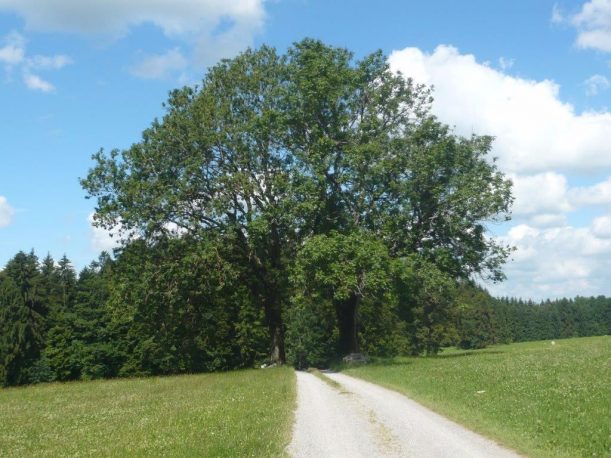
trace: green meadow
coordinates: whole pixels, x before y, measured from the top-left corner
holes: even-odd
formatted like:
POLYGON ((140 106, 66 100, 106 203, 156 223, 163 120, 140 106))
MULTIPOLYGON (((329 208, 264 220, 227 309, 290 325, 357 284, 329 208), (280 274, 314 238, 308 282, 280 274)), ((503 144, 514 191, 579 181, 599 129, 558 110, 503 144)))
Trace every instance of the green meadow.
MULTIPOLYGON (((0 390, 0 456, 210 456, 215 457, 282 456, 289 442, 295 405, 295 378, 293 370, 287 367, 264 370, 250 370, 210 374, 50 384, 0 390)), ((609 365, 611 354, 611 337, 605 336, 496 346, 483 350, 467 351, 447 350, 437 357, 379 359, 365 366, 346 368, 344 372, 400 391, 438 412, 526 455, 535 457, 610 456, 611 394, 609 383, 609 365)))
POLYGON ((263 370, 250 370, 225 373, 54 384, 49 384, 20 388, 0 389, 0 456, 30 457, 35 456, 175 456, 245 457, 281 456, 289 442, 295 405, 295 383, 293 370, 288 367, 263 370))
POLYGON ((399 391, 440 413, 526 455, 537 457, 586 456, 611 456, 611 385, 610 380, 611 336, 520 343, 470 351, 447 350, 437 357, 396 358, 389 360, 379 360, 366 366, 344 369, 345 374, 359 377, 399 391))

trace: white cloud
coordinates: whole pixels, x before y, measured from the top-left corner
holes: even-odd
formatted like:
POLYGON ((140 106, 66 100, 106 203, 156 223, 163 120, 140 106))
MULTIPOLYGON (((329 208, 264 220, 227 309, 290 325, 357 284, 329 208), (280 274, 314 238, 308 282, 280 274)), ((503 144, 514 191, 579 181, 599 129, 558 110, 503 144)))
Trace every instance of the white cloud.
POLYGON ((555 4, 552 14, 552 22, 560 23, 567 22, 576 28, 578 33, 576 41, 577 46, 584 49, 592 49, 604 52, 611 52, 611 0, 591 0, 585 3, 577 14, 567 17, 563 16, 555 4))
POLYGON ((204 67, 210 66, 222 58, 234 56, 246 48, 253 45, 253 38, 262 28, 262 21, 236 21, 232 26, 213 34, 207 33, 200 34, 195 47, 195 53, 194 58, 197 65, 204 67))
POLYGON ((107 231, 106 229, 94 226, 94 215, 92 212, 88 217, 88 221, 90 225, 91 248, 97 252, 106 251, 111 252, 112 250, 120 245, 120 238, 117 233, 120 231, 107 231))
POLYGON ((499 67, 504 71, 508 70, 513 67, 515 63, 515 59, 506 58, 501 56, 498 60, 499 64, 499 67))
MULTIPOLYGON (((91 247, 95 252, 107 251, 109 252, 116 248, 120 247, 122 243, 128 240, 138 239, 140 237, 136 231, 132 231, 126 230, 124 226, 120 223, 109 230, 95 225, 94 213, 90 213, 87 219, 90 227, 90 237, 91 247)), ((179 237, 186 234, 186 230, 175 223, 167 223, 163 226, 165 234, 171 237, 179 237)))
POLYGON ((23 36, 16 32, 12 32, 4 37, 2 41, 3 45, 0 49, 0 62, 10 66, 19 64, 24 60, 25 54, 25 40, 23 36))
POLYGON ((557 297, 608 293, 608 273, 611 266, 611 238, 604 238, 596 226, 605 224, 594 221, 592 227, 576 228, 570 226, 542 229, 536 228, 526 225, 519 225, 509 230, 505 236, 500 238, 503 242, 513 244, 517 249, 512 260, 505 268, 509 280, 501 284, 489 286, 493 294, 537 298, 557 297))
POLYGON ((508 280, 501 285, 487 285, 493 294, 537 298, 598 294, 609 294, 609 270, 611 266, 611 215, 596 217, 587 227, 573 227, 567 224, 567 212, 576 212, 587 206, 601 206, 611 210, 611 178, 588 186, 569 187, 565 176, 552 171, 528 176, 510 176, 514 184, 515 205, 514 214, 517 220, 525 222, 512 227, 500 240, 518 248, 505 268, 508 280))
POLYGON ((585 112, 577 115, 572 105, 562 102, 559 97, 559 86, 551 80, 536 81, 510 76, 485 64, 479 63, 473 55, 462 54, 454 47, 443 45, 437 47, 432 54, 427 54, 416 48, 407 48, 391 53, 389 59, 392 68, 412 77, 418 82, 435 85, 434 111, 442 121, 454 126, 458 134, 469 135, 473 133, 495 135, 494 153, 499 159, 499 164, 503 171, 525 174, 555 170, 566 170, 599 171, 601 167, 611 167, 611 152, 608 140, 611 136, 611 112, 585 112))
POLYGON ((195 48, 194 56, 196 65, 210 65, 220 57, 230 57, 253 43, 254 36, 262 30, 265 19, 264 0, 129 0, 93 0, 85 1, 63 0, 0 0, 0 9, 16 13, 24 18, 28 29, 42 31, 53 31, 77 33, 86 35, 101 34, 119 38, 127 34, 130 28, 147 23, 159 27, 167 37, 182 40, 195 48))
POLYGON ((551 22, 557 24, 563 23, 565 20, 564 16, 560 8, 557 4, 554 4, 552 10, 551 22))
POLYGON ((130 0, 90 0, 85 2, 70 0, 0 0, 0 9, 17 13, 24 18, 28 29, 42 31, 111 34, 126 34, 129 27, 149 23, 157 25, 168 35, 175 35, 198 32, 204 27, 211 29, 217 26, 222 19, 229 18, 237 22, 261 23, 264 17, 263 0, 257 0, 130 0))
POLYGON ((606 52, 611 52, 611 31, 607 30, 600 30, 596 30, 586 31, 579 33, 577 41, 578 46, 585 48, 591 48, 606 52))
POLYGON ((51 92, 55 90, 55 87, 50 83, 44 80, 40 77, 38 75, 32 74, 28 72, 24 72, 23 76, 23 80, 27 87, 33 90, 37 90, 43 92, 51 92))
POLYGON ((4 64, 6 70, 10 74, 14 67, 21 70, 23 83, 30 89, 45 92, 51 92, 55 90, 54 85, 47 81, 33 71, 57 70, 62 68, 67 65, 72 63, 72 59, 64 55, 55 55, 51 56, 37 55, 29 57, 26 52, 26 40, 20 33, 13 31, 8 34, 3 38, 4 46, 0 48, 0 63, 4 64))
POLYGON ((155 79, 163 79, 168 77, 175 72, 183 70, 187 65, 187 61, 178 48, 175 48, 163 54, 149 56, 130 68, 130 72, 134 75, 142 78, 155 79))
POLYGON ((604 181, 587 186, 569 187, 566 176, 549 170, 548 172, 532 175, 524 175, 508 174, 513 183, 513 194, 515 198, 512 215, 522 221, 527 221, 529 225, 539 228, 561 227, 566 225, 567 218, 566 214, 570 212, 578 212, 582 207, 607 205, 611 207, 611 177, 604 181))
POLYGON ((539 174, 527 176, 509 175, 513 183, 513 193, 515 200, 512 213, 517 216, 540 214, 556 214, 571 211, 572 207, 567 197, 567 181, 564 175, 553 172, 547 172, 539 174))
POLYGON ((164 228, 168 235, 172 237, 179 237, 188 233, 188 231, 183 227, 177 225, 176 223, 171 222, 169 223, 164 224, 164 228))
POLYGON ((544 214, 531 215, 528 219, 528 224, 534 227, 539 228, 544 228, 561 227, 567 225, 567 217, 563 214, 550 214, 542 213, 544 214))
MULTIPOLYGON (((560 86, 550 80, 537 81, 512 76, 450 46, 439 46, 430 55, 412 47, 393 52, 390 57, 391 68, 411 77, 416 81, 434 86, 433 112, 445 123, 454 126, 456 133, 468 136, 473 133, 494 135, 493 154, 499 157, 499 167, 513 180, 515 201, 513 213, 518 223, 499 239, 517 247, 513 259, 505 268, 509 281, 489 287, 494 294, 538 298, 592 294, 609 294, 609 272, 611 268, 611 216, 600 217, 583 227, 573 227, 567 222, 579 220, 582 208, 596 206, 607 213, 611 210, 611 177, 598 183, 571 187, 568 182, 578 173, 599 175, 611 169, 611 113, 607 111, 577 113, 573 106, 560 100, 560 86)), ((601 91, 605 83, 596 77, 596 90, 601 91)))
POLYGON ((600 238, 605 239, 611 239, 611 215, 605 216, 599 217, 594 219, 592 226, 592 230, 595 235, 600 238))
POLYGON ((611 204, 611 176, 604 181, 590 186, 573 188, 569 192, 569 198, 574 204, 579 206, 592 205, 602 205, 611 204))
POLYGON ((606 77, 602 75, 597 74, 590 77, 584 81, 584 83, 586 90, 586 95, 591 96, 599 95, 598 93, 607 89, 610 87, 611 83, 606 77))
POLYGON ((72 60, 70 57, 63 55, 45 56, 37 55, 32 58, 28 60, 28 64, 31 68, 40 69, 52 69, 57 70, 62 68, 74 62, 72 60))
POLYGON ((9 204, 6 198, 0 195, 0 228, 10 225, 13 219, 15 211, 9 204))

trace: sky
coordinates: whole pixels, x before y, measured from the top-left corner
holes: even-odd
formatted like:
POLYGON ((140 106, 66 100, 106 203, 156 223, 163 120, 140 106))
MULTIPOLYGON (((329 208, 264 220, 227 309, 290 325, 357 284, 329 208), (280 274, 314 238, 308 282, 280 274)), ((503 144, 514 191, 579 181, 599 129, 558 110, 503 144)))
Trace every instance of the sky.
POLYGON ((611 0, 418 1, 382 0, 87 0, 0 0, 0 267, 20 250, 34 249, 40 257, 49 253, 56 259, 66 254, 79 270, 115 243, 106 233, 90 225, 95 202, 86 199, 78 181, 93 164, 90 156, 99 150, 123 149, 140 140, 142 131, 163 113, 162 105, 171 89, 200 82, 207 69, 223 57, 232 57, 248 47, 269 44, 283 51, 294 42, 310 36, 352 50, 359 59, 380 48, 388 57, 392 69, 434 87, 433 112, 459 135, 483 134, 496 136, 493 151, 499 167, 514 183, 515 200, 511 222, 487 225, 490 236, 517 247, 505 269, 507 280, 499 285, 484 285, 495 295, 540 299, 566 296, 611 294, 611 0))

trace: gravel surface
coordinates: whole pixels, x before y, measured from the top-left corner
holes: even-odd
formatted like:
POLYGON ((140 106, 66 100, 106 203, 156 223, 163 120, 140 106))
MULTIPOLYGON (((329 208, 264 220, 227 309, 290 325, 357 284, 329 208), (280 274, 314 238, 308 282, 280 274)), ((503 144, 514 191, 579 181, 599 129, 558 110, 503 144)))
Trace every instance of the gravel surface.
POLYGON ((309 373, 297 371, 298 405, 292 440, 288 450, 292 457, 469 457, 515 457, 520 456, 500 446, 429 410, 398 393, 343 374, 331 373, 324 374, 341 385, 337 389, 309 373))

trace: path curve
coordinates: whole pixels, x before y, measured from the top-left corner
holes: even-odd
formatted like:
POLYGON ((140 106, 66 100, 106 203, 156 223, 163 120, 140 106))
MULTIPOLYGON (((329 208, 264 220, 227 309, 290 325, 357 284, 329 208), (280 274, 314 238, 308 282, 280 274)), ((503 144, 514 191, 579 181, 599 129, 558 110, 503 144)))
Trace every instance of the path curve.
POLYGON ((337 388, 333 387, 308 372, 297 372, 298 404, 293 432, 293 438, 288 450, 294 458, 327 457, 453 457, 497 457, 501 458, 518 457, 519 455, 427 409, 397 392, 343 374, 331 373, 324 374, 341 385, 337 388))

